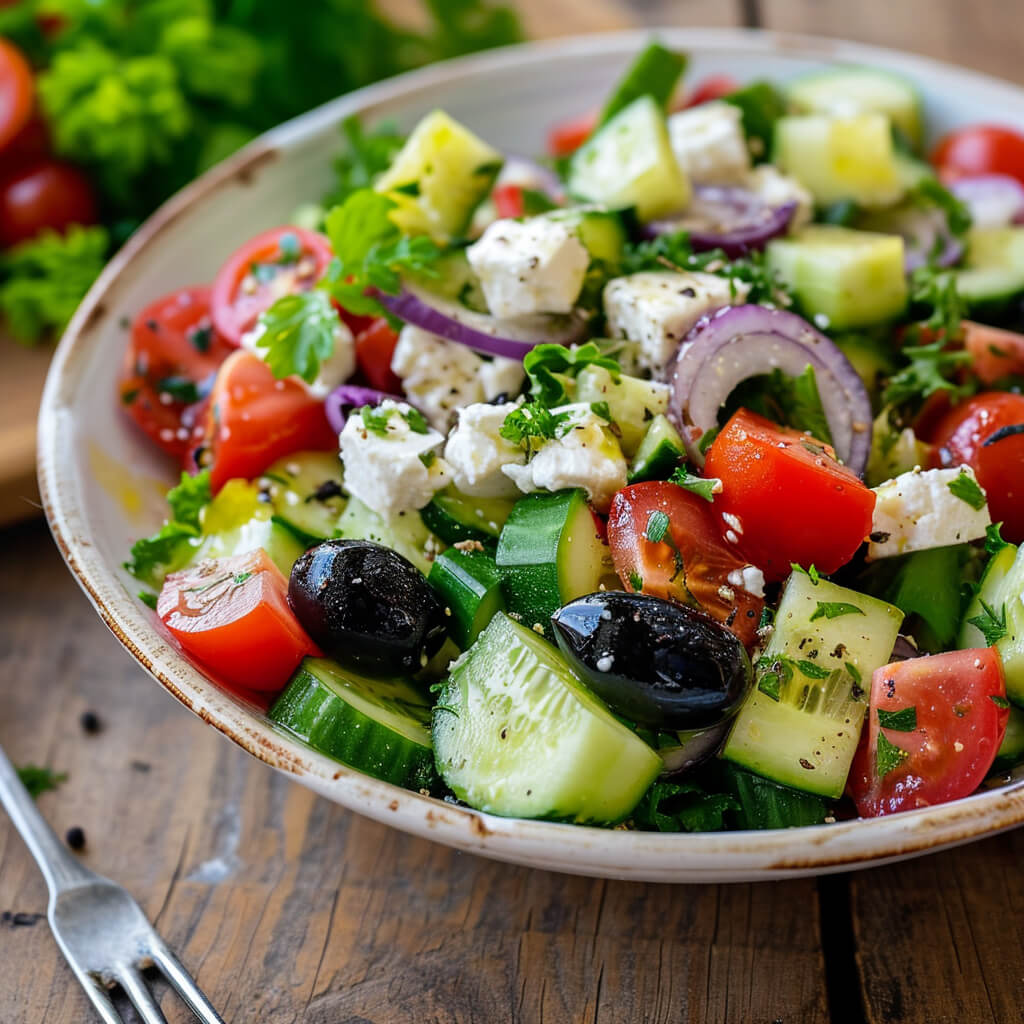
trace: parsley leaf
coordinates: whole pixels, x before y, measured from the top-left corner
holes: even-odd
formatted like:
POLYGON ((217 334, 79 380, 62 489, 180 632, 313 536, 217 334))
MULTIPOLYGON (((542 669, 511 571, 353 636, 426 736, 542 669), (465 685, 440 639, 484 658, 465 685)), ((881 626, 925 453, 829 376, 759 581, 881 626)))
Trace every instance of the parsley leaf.
POLYGON ((987 500, 986 495, 971 473, 962 467, 958 476, 947 485, 951 493, 974 509, 979 510, 986 506, 987 500))
POLYGON ((877 710, 879 725, 883 728, 904 732, 913 732, 917 727, 916 707, 911 706, 895 711, 889 711, 881 708, 877 710))
POLYGON ((1002 538, 1001 533, 1002 522, 990 524, 986 529, 985 542, 985 551, 991 556, 996 554, 1001 550, 1010 544, 1002 538))
POLYGON ((692 474, 684 467, 676 467, 669 478, 669 482, 674 484, 703 498, 708 502, 712 502, 715 494, 720 493, 722 489, 722 481, 717 478, 704 478, 692 474))
POLYGON ((417 408, 411 407, 406 411, 400 413, 413 433, 422 434, 427 434, 430 430, 430 426, 424 415, 417 408))
POLYGON ((564 412, 555 414, 538 401, 532 401, 513 410, 507 415, 499 432, 501 437, 515 444, 520 444, 530 452, 534 439, 541 444, 545 441, 554 439, 559 436, 559 428, 568 422, 569 414, 564 412))
POLYGON ((57 789, 59 785, 67 779, 66 773, 57 773, 47 767, 41 767, 29 764, 16 769, 19 778, 33 799, 48 791, 57 789))
POLYGON ((324 200, 324 205, 329 207, 343 202, 352 193, 371 186, 378 175, 387 169, 406 140, 398 133, 394 124, 390 122, 381 123, 370 131, 366 131, 357 115, 351 115, 342 121, 341 130, 347 143, 347 149, 334 161, 335 184, 324 200))
POLYGON ((643 578, 634 570, 629 572, 628 578, 630 587, 635 591, 638 592, 642 591, 644 583, 643 578))
POLYGON ((158 596, 151 591, 145 590, 140 590, 137 594, 138 599, 152 610, 156 610, 158 601, 158 596))
POLYGON ((860 607, 846 602, 822 602, 818 601, 809 621, 814 621, 820 618, 832 619, 851 614, 865 615, 865 613, 860 607))
POLYGON ((563 404, 570 400, 563 381, 558 375, 574 377, 585 367, 592 365, 607 369, 618 382, 621 371, 618 361, 604 353, 595 342, 591 341, 583 345, 566 347, 558 344, 541 344, 530 350, 523 359, 523 367, 531 383, 530 393, 549 408, 563 404))
POLYGON ((966 620, 983 634, 985 646, 991 646, 1008 635, 1007 612, 1005 603, 1001 606, 998 615, 993 607, 984 600, 979 599, 983 609, 981 613, 966 620))
POLYGON ((728 417, 739 407, 744 407, 778 423, 796 430, 809 432, 813 437, 827 444, 832 444, 832 436, 818 390, 814 367, 809 364, 798 376, 790 376, 777 369, 768 374, 756 375, 740 383, 730 395, 723 416, 728 417))
POLYGON ((812 584, 817 585, 821 578, 819 573, 813 564, 807 569, 794 562, 790 564, 792 571, 807 575, 810 579, 812 584))
POLYGON ((963 236, 971 226, 972 220, 969 207, 941 184, 938 179, 930 176, 924 176, 913 189, 908 197, 914 204, 938 208, 945 216, 950 232, 957 237, 963 236))
POLYGON ((327 294, 321 289, 315 288, 310 291, 282 296, 260 315, 258 323, 264 330, 255 343, 257 348, 265 352, 264 360, 277 378, 295 375, 311 385, 316 379, 322 363, 330 358, 335 348, 338 317, 327 294))
POLYGON ((172 521, 167 523, 153 536, 136 541, 131 547, 129 560, 124 563, 124 568, 139 580, 157 588, 161 586, 168 567, 173 565, 179 561, 181 552, 188 542, 199 535, 199 530, 189 525, 172 521))
POLYGON ((997 695, 990 695, 990 701, 1001 709, 1009 709, 1011 705, 1010 701, 1004 697, 997 695))
POLYGON ((799 669, 806 677, 819 680, 828 678, 832 674, 830 670, 811 661, 804 659, 796 660, 796 664, 799 669))
POLYGON ((386 437, 388 433, 388 421, 395 410, 391 408, 375 408, 369 405, 363 405, 360 410, 360 416, 366 430, 380 437, 386 437))
POLYGON ((658 543, 662 542, 668 530, 670 523, 669 517, 664 511, 656 510, 650 514, 645 531, 645 538, 652 543, 658 543))
POLYGON ((658 779, 647 791, 633 813, 633 820, 638 828, 666 832, 695 832, 716 831, 724 828, 726 812, 741 810, 738 801, 731 795, 706 792, 703 788, 691 781, 678 782, 658 779))
POLYGON ((881 730, 878 731, 875 770, 877 777, 883 778, 900 766, 905 759, 909 756, 908 752, 900 748, 891 742, 881 730))

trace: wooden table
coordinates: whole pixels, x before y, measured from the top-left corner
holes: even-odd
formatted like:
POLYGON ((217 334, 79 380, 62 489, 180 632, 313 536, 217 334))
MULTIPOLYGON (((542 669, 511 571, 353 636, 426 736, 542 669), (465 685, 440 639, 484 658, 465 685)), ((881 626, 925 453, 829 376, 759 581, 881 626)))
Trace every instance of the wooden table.
MULTIPOLYGON (((78 824, 87 835, 83 861, 127 884, 232 1024, 383 1024, 435 1022, 765 1022, 1020 1022, 1024 989, 1024 831, 901 865, 846 876, 758 885, 668 887, 578 879, 496 864, 402 835, 321 800, 222 740, 148 681, 106 632, 60 562, 42 523, 0 532, 0 739, 16 762, 53 765, 70 776, 57 792, 42 796, 40 806, 59 832, 78 824), (105 728, 87 736, 79 719, 88 708, 98 710, 105 728)), ((1014 25, 996 0, 972 0, 969 18, 956 0, 862 0, 855 5, 809 0, 638 2, 628 7, 596 0, 530 0, 526 15, 533 35, 643 23, 734 24, 755 21, 774 27, 844 35, 949 57, 1024 81, 1014 25)), ((85 1024, 92 1018, 44 923, 44 887, 17 835, 0 819, 0 1020, 7 1024, 85 1024)), ((171 1024, 189 1019, 175 1000, 160 989, 171 1024)))

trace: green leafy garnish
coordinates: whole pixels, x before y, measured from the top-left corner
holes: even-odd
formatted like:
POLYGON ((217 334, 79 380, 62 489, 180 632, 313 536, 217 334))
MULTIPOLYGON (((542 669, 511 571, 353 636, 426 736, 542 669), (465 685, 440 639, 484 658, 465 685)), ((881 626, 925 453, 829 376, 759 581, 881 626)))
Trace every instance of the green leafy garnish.
POLYGON ((703 478, 690 473, 685 467, 676 467, 669 478, 669 482, 698 495, 707 501, 712 503, 715 494, 722 490, 722 481, 717 478, 703 478))
POLYGON ((408 425, 411 431, 418 434, 427 434, 430 430, 430 426, 424 415, 417 408, 411 407, 407 411, 403 411, 401 415, 408 425))
POLYGON ((685 563, 681 552, 670 530, 670 520, 668 515, 659 509, 650 514, 644 533, 645 538, 652 543, 665 543, 671 550, 674 562, 674 570, 669 582, 675 582, 681 575, 682 579, 682 588, 686 596, 687 602, 694 607, 700 607, 700 603, 692 593, 687 585, 685 563))
POLYGON ((575 377, 584 367, 594 365, 608 370, 617 382, 621 371, 618 361, 605 353, 595 342, 591 341, 582 345, 566 347, 558 344, 541 344, 530 350, 523 359, 523 366, 531 384, 529 392, 545 405, 553 407, 567 403, 570 398, 561 377, 575 377))
POLYGON ((645 531, 645 537, 652 543, 658 543, 662 542, 668 530, 670 523, 669 517, 664 511, 657 510, 650 514, 645 531))
POLYGON ((910 706, 896 711, 890 711, 879 708, 877 711, 879 726, 896 731, 911 732, 917 729, 917 722, 916 707, 910 706))
POLYGON ((151 591, 145 590, 140 590, 137 594, 139 600, 152 610, 156 610, 158 599, 157 595, 151 591))
POLYGON ((532 401, 512 410, 506 418, 499 432, 501 437, 513 443, 523 446, 528 452, 532 450, 534 440, 541 444, 560 436, 560 430, 569 420, 569 413, 553 413, 544 405, 537 401, 532 401))
POLYGON ((975 510, 979 510, 985 506, 987 502, 985 494, 972 475, 962 467, 957 477, 948 484, 948 488, 953 495, 966 503, 975 510))
POLYGON ((768 374, 758 375, 741 382, 729 397, 724 414, 728 418, 737 408, 744 407, 784 426, 807 432, 813 437, 826 444, 832 444, 832 436, 820 397, 814 367, 809 364, 798 376, 790 376, 777 369, 768 374))
POLYGON ((634 591, 639 592, 643 590, 643 578, 634 570, 629 572, 628 577, 630 586, 634 591))
POLYGON ((295 374, 310 385, 315 381, 322 363, 331 357, 335 346, 338 317, 327 294, 318 288, 305 292, 286 295, 278 299, 259 318, 259 324, 264 328, 255 345, 265 353, 264 360, 278 379, 295 374))
POLYGON ((365 405, 360 410, 360 417, 366 430, 380 437, 386 437, 388 433, 388 421, 395 410, 391 408, 382 408, 365 405))
POLYGON ((418 457, 422 464, 428 469, 436 462, 437 456, 436 451, 430 450, 425 452, 419 453, 418 457))
POLYGON ((810 579, 812 584, 817 585, 821 578, 819 573, 813 564, 806 569, 797 563, 793 562, 791 566, 792 571, 807 575, 810 579))
POLYGON ((638 828, 667 832, 704 832, 721 830, 725 825, 725 815, 731 811, 739 811, 740 805, 733 796, 726 794, 708 793, 700 786, 691 781, 679 782, 658 780, 649 788, 633 813, 633 821, 638 828))
POLYGON ((820 618, 834 619, 845 615, 854 614, 865 615, 864 611, 859 606, 844 602, 817 602, 815 610, 810 617, 810 621, 814 621, 820 618))
POLYGON ((1011 702, 1004 697, 997 695, 990 695, 990 701, 1001 709, 1009 709, 1011 706, 1011 702))
POLYGON ((189 525, 198 529, 200 521, 200 512, 212 499, 210 483, 210 469, 205 469, 194 475, 182 472, 180 482, 173 488, 169 490, 166 497, 171 510, 171 519, 176 522, 189 525))
POLYGON ((910 754, 892 743, 880 729, 877 740, 875 771, 878 778, 883 778, 899 767, 910 754))
POLYGON ((848 661, 844 663, 845 669, 853 679, 855 684, 859 685, 862 681, 862 676, 860 670, 854 663, 848 661))
POLYGON ((16 769, 19 778, 33 799, 48 791, 56 790, 60 784, 67 779, 67 773, 57 773, 47 767, 41 767, 29 764, 16 769))
MULTIPOLYGON (((932 206, 942 211, 945 216, 950 232, 960 238, 970 229, 972 222, 969 207, 941 184, 938 179, 930 176, 924 176, 909 194, 909 200, 917 205, 932 206)), ((937 244, 942 245, 941 239, 937 239, 937 244)))
POLYGON ((720 428, 716 426, 707 430, 698 441, 697 447, 700 454, 704 455, 712 444, 720 432, 720 428))
POLYGON ((983 609, 981 613, 968 619, 969 623, 977 628, 983 634, 985 646, 992 646, 1008 634, 1007 613, 1005 602, 1000 608, 998 614, 990 604, 983 599, 979 599, 983 609))
POLYGON ((367 132, 356 114, 342 120, 341 129, 347 144, 346 150, 334 161, 335 184, 324 200, 324 205, 328 207, 342 203, 352 193, 371 186, 376 178, 388 167, 406 140, 391 122, 382 123, 367 132))
POLYGON ((1009 546, 1009 542, 1005 541, 1001 535, 1001 530, 1003 522, 990 524, 986 529, 985 540, 985 551, 991 556, 996 554, 1005 547, 1009 546))
POLYGON ((816 679, 827 679, 831 674, 831 670, 805 659, 800 659, 795 662, 800 671, 809 678, 816 679))

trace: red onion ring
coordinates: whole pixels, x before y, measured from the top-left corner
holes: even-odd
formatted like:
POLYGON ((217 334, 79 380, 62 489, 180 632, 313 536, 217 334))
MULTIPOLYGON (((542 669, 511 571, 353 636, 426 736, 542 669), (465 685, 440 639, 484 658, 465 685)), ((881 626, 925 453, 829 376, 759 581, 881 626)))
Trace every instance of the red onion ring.
POLYGON ((952 182, 947 186, 952 194, 967 205, 975 227, 990 227, 1007 226, 1024 221, 1024 185, 1015 178, 1000 174, 988 174, 962 178, 952 182))
POLYGON ((694 197, 686 212, 676 217, 654 221, 646 225, 645 232, 649 237, 680 231, 688 231, 691 245, 696 252, 721 248, 731 259, 764 247, 769 240, 785 233, 797 209, 797 203, 793 201, 776 206, 767 203, 751 190, 736 186, 699 186, 694 186, 694 197))
POLYGON ((533 188, 544 194, 557 205, 562 205, 566 198, 564 188, 558 176, 553 169, 528 158, 517 155, 507 155, 495 184, 514 184, 526 188, 533 188))
POLYGON ((536 345, 546 343, 567 345, 580 340, 586 329, 585 320, 573 315, 537 314, 504 320, 470 310, 457 302, 430 292, 420 286, 406 282, 401 293, 394 296, 378 292, 377 298, 388 310, 400 319, 444 338, 488 355, 520 359, 536 345))
POLYGON ((716 426, 720 408, 737 385, 743 380, 777 370, 795 377, 812 365, 836 452, 850 469, 862 477, 870 453, 872 414, 869 396, 858 374, 840 348, 795 313, 751 305, 726 306, 701 318, 681 344, 668 376, 672 389, 668 413, 684 440, 691 459, 700 466, 704 460, 696 445, 702 435, 716 426))
POLYGON ((388 399, 401 402, 406 400, 398 396, 363 386, 344 384, 329 393, 325 400, 325 413, 332 429, 339 435, 344 428, 349 411, 367 405, 377 405, 388 399))

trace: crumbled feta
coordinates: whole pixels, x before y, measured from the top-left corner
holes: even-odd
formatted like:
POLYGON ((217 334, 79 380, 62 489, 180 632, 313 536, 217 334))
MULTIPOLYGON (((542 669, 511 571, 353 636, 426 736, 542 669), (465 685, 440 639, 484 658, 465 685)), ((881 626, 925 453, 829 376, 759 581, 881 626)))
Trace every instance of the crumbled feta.
MULTIPOLYGON (((300 382, 313 397, 323 399, 340 385, 346 382, 356 369, 355 347, 353 335, 347 325, 339 320, 334 329, 334 347, 331 355, 326 359, 321 361, 319 372, 311 385, 307 383, 299 377, 293 375, 291 379, 300 382)), ((251 352, 262 360, 266 359, 267 349, 260 346, 259 342, 265 332, 265 326, 258 322, 251 330, 243 334, 240 341, 241 347, 251 352)))
POLYGON ((765 579, 762 570, 752 565, 746 565, 739 569, 732 570, 727 577, 728 583, 735 587, 742 589, 753 596, 763 598, 764 594, 765 579))
POLYGON ((544 217, 535 217, 522 222, 506 219, 496 221, 489 225, 479 240, 466 250, 468 260, 479 279, 489 310, 495 317, 506 318, 538 313, 570 313, 580 293, 590 258, 586 249, 573 232, 565 225, 544 217))
POLYGON ((751 170, 742 183, 767 204, 771 206, 778 206, 795 201, 797 206, 788 228, 789 232, 797 231, 813 219, 814 201, 812 195, 798 180, 779 171, 774 165, 762 164, 751 170))
POLYGON ((415 432, 406 417, 412 410, 408 404, 388 399, 373 410, 377 414, 387 414, 384 434, 367 428, 361 415, 350 415, 340 435, 340 450, 345 469, 345 485, 350 494, 388 520, 402 511, 420 509, 429 503, 435 493, 451 481, 451 471, 446 461, 435 452, 445 438, 430 428, 425 433, 415 432))
POLYGON ((617 440, 607 428, 607 421, 593 412, 587 403, 579 403, 555 408, 554 413, 567 413, 570 419, 561 427, 560 436, 545 442, 526 464, 509 464, 502 467, 502 472, 515 482, 520 491, 527 493, 539 490, 555 491, 578 487, 583 488, 594 506, 600 510, 607 509, 614 494, 627 484, 627 464, 617 440))
POLYGON ((488 360, 463 345, 449 341, 413 325, 407 325, 402 328, 392 359, 391 369, 401 380, 406 395, 424 414, 435 429, 446 432, 454 411, 472 404, 489 400, 501 393, 517 394, 525 377, 521 362, 509 359, 488 360))
POLYGON ((974 481, 973 471, 965 466, 951 469, 916 470, 905 473, 874 488, 876 500, 869 543, 868 557, 874 559, 967 542, 984 536, 991 519, 987 504, 977 509, 952 492, 949 486, 963 471, 974 481))
POLYGON ((672 114, 667 121, 671 147, 678 163, 694 184, 713 184, 734 183, 740 181, 750 168, 750 157, 739 108, 729 103, 714 101, 672 114))
POLYGON ((500 431, 507 415, 517 407, 513 402, 501 405, 473 404, 459 411, 457 423, 448 438, 444 454, 452 472, 454 485, 461 492, 476 497, 516 497, 519 492, 517 486, 503 471, 503 467, 510 465, 525 465, 527 453, 518 445, 510 442, 500 436, 500 431))
POLYGON ((638 367, 656 377, 663 376, 667 365, 678 348, 681 341, 702 315, 725 305, 743 302, 749 291, 749 285, 711 274, 695 272, 687 273, 665 272, 643 272, 613 279, 604 287, 603 300, 609 331, 614 337, 623 337, 636 344, 635 359, 638 367))

